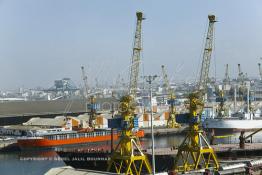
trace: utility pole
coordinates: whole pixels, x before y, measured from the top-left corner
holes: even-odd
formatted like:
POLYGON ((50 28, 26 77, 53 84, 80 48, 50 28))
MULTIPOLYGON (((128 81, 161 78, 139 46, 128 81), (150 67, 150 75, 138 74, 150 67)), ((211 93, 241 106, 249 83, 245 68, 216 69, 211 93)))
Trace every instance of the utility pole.
POLYGON ((151 111, 150 109, 151 115, 151 133, 152 149, 152 171, 153 175, 155 175, 155 159, 154 146, 155 148, 154 143, 154 139, 153 124, 153 112, 152 97, 152 83, 157 77, 157 75, 151 76, 153 75, 151 75, 143 77, 145 78, 147 83, 149 83, 150 87, 150 103, 151 111))

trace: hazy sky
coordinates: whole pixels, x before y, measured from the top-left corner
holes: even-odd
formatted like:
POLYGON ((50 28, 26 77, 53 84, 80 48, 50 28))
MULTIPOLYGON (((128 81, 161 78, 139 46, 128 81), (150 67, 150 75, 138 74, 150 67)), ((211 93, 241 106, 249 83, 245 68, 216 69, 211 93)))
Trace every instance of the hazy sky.
POLYGON ((143 23, 143 69, 145 74, 161 74, 161 64, 166 65, 169 75, 174 80, 184 80, 195 79, 201 58, 203 47, 203 41, 208 22, 207 16, 212 13, 216 15, 219 21, 216 25, 215 36, 215 49, 210 73, 214 76, 215 69, 217 78, 223 77, 225 64, 228 63, 230 67, 230 76, 236 77, 237 70, 237 63, 242 63, 242 70, 252 76, 258 76, 258 63, 262 54, 262 0, 256 0, 175 0, 53 0, 1 0, 0 5, 0 71, 0 90, 7 89, 15 89, 22 86, 32 88, 37 86, 48 87, 52 86, 54 80, 69 77, 78 85, 82 83, 80 66, 84 65, 89 77, 89 82, 93 84, 95 76, 101 82, 107 82, 111 84, 115 81, 118 74, 126 78, 131 57, 136 18, 135 11, 143 11, 147 18, 143 23))

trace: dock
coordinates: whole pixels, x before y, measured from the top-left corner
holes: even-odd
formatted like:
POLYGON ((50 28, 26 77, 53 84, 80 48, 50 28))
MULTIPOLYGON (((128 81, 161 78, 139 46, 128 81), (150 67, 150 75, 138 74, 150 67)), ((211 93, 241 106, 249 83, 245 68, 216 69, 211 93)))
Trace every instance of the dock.
POLYGON ((51 168, 47 173, 46 171, 45 175, 67 175, 71 174, 76 175, 116 175, 116 173, 105 172, 92 170, 76 169, 73 168, 69 166, 67 166, 63 167, 51 168))
MULTIPOLYGON (((154 135, 157 136, 166 135, 179 134, 186 133, 186 132, 188 128, 188 126, 186 125, 181 126, 183 127, 177 128, 154 128, 154 135)), ((151 129, 149 128, 142 128, 142 130, 144 130, 145 137, 151 137, 151 129)))
MULTIPOLYGON (((59 167, 50 169, 49 171, 44 174, 47 175, 120 175, 116 173, 114 173, 103 171, 88 170, 84 169, 75 169, 69 166, 64 166, 66 167, 59 167)), ((158 173, 155 175, 169 175, 166 173, 158 173)))
MULTIPOLYGON (((240 149, 239 144, 222 144, 212 145, 213 148, 216 153, 217 154, 222 156, 223 158, 226 153, 228 157, 229 152, 232 156, 232 152, 234 155, 253 156, 257 156, 262 155, 262 143, 246 143, 245 145, 245 149, 240 149)), ((155 148, 155 155, 176 155, 178 150, 177 148, 173 147, 169 148, 155 148)), ((147 149, 146 152, 146 153, 151 154, 151 149, 147 149)))
POLYGON ((17 143, 16 139, 12 138, 0 138, 0 152, 3 151, 10 150, 14 150, 12 149, 16 147, 16 141, 17 143))

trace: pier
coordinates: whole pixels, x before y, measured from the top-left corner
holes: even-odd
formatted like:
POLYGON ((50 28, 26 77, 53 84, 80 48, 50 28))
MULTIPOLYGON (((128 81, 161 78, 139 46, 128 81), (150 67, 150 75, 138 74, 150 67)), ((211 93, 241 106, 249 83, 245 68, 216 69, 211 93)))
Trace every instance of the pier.
MULTIPOLYGON (((239 144, 223 144, 211 145, 218 156, 225 157, 231 155, 235 155, 235 156, 239 155, 244 156, 257 156, 262 155, 262 143, 246 143, 245 149, 241 149, 239 146, 239 144)), ((176 155, 177 153, 177 148, 172 148, 172 147, 170 148, 155 148, 155 155, 176 155)), ((151 154, 151 149, 147 149, 146 152, 147 154, 151 154)))
POLYGON ((59 167, 50 169, 49 171, 44 174, 47 175, 67 175, 71 174, 76 175, 116 175, 116 173, 113 173, 101 171, 87 170, 79 169, 75 169, 69 166, 64 166, 66 167, 59 167))

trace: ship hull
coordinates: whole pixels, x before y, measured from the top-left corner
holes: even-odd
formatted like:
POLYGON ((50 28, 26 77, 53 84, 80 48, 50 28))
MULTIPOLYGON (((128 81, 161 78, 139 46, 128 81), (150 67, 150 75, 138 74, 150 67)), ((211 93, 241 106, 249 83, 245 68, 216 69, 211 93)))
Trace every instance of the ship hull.
MULTIPOLYGON (((111 133, 112 132, 104 132, 102 131, 100 132, 79 133, 75 134, 64 134, 56 135, 41 137, 30 137, 20 138, 17 140, 17 144, 21 150, 40 149, 48 149, 57 147, 72 146, 79 145, 83 145, 91 143, 96 143, 110 141, 113 139, 113 141, 117 141, 119 138, 120 134, 115 132, 112 138, 111 133)), ((144 137, 144 131, 140 130, 135 134, 139 137, 144 137)))
POLYGON ((226 130, 237 131, 243 131, 243 130, 247 131, 256 130, 262 128, 262 120, 249 120, 231 119, 217 119, 207 118, 203 123, 203 127, 206 129, 226 130))

